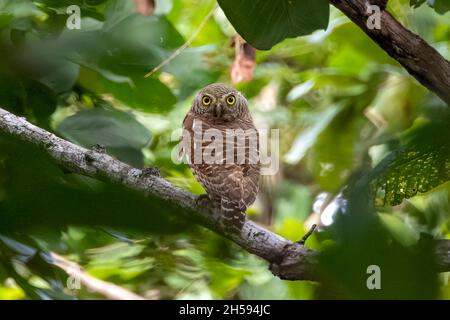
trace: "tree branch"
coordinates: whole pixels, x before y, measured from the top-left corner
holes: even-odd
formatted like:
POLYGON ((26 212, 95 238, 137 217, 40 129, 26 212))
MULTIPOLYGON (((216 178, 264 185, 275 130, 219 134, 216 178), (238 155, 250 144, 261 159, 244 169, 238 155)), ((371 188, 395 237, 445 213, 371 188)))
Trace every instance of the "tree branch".
MULTIPOLYGON (((139 170, 121 162, 102 152, 83 148, 58 137, 28 122, 23 118, 18 117, 0 108, 0 131, 40 147, 60 166, 75 173, 123 185, 129 188, 142 192, 146 195, 159 198, 177 205, 181 209, 175 213, 196 219, 199 223, 233 241, 245 250, 262 258, 269 262, 272 273, 282 279, 295 280, 318 280, 317 264, 318 252, 310 249, 299 243, 288 240, 250 221, 246 221, 240 234, 229 233, 220 226, 218 217, 220 213, 217 209, 208 204, 201 205, 196 196, 171 184, 157 175, 146 173, 146 170, 139 170)), ((450 240, 440 240, 436 249, 438 264, 441 271, 450 271, 450 240)))
POLYGON ((219 211, 212 206, 198 203, 197 196, 192 194, 173 185, 156 175, 149 174, 119 161, 104 153, 83 148, 60 138, 28 122, 23 118, 18 117, 0 108, 0 130, 18 138, 43 148, 58 165, 72 172, 110 182, 116 183, 144 193, 173 203, 182 209, 177 213, 196 218, 203 225, 235 242, 247 251, 264 259, 270 263, 270 267, 273 273, 281 278, 292 279, 315 280, 314 267, 316 260, 317 253, 297 243, 292 242, 250 221, 246 222, 240 234, 231 234, 224 231, 218 222, 219 211))
POLYGON ((370 4, 379 5, 381 1, 385 6, 387 1, 365 0, 329 0, 329 2, 341 11, 364 31, 373 40, 393 58, 399 62, 407 71, 423 85, 431 91, 438 95, 443 101, 450 105, 450 62, 440 55, 438 51, 432 47, 421 38, 404 27, 389 13, 381 6, 381 29, 370 29, 367 24, 368 19, 373 13, 367 9, 370 4))
POLYGON ((68 275, 72 277, 78 281, 88 289, 93 292, 95 292, 102 295, 108 299, 113 300, 144 300, 144 298, 130 291, 112 283, 101 280, 94 277, 83 271, 81 267, 77 264, 64 258, 56 253, 51 252, 50 254, 53 260, 53 264, 58 267, 65 271, 68 275))

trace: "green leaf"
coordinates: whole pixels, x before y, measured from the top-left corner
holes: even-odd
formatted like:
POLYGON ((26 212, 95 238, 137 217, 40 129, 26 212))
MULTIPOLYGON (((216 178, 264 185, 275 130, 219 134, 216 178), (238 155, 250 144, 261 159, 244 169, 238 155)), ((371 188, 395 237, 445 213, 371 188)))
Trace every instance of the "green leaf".
POLYGON ((161 112, 169 110, 177 101, 170 89, 157 79, 153 78, 144 78, 144 74, 157 65, 170 54, 171 50, 178 47, 184 43, 184 39, 166 18, 161 16, 143 16, 135 13, 132 3, 121 1, 111 1, 105 12, 106 20, 101 29, 90 30, 66 31, 62 34, 65 42, 75 53, 70 54, 70 59, 81 66, 79 82, 85 88, 98 94, 111 94, 117 99, 130 107, 149 112, 161 112))
POLYGON ((379 213, 380 221, 390 232, 394 239, 395 239, 400 243, 405 246, 411 246, 415 244, 419 239, 419 232, 410 225, 404 221, 397 215, 383 213, 379 213))
POLYGON ((104 26, 104 31, 108 34, 121 42, 136 44, 147 46, 151 45, 163 48, 176 48, 180 46, 184 43, 184 39, 172 25, 164 16, 144 16, 136 13, 132 2, 115 0, 111 1, 105 12, 106 20, 104 26))
POLYGON ((9 14, 17 18, 27 17, 37 13, 38 11, 34 3, 30 1, 24 0, 2 0, 0 3, 0 9, 1 15, 9 14))
POLYGON ((0 12, 0 29, 4 28, 4 27, 8 26, 13 19, 13 16, 11 14, 4 12, 0 12))
POLYGON ((105 2, 107 1, 105 0, 88 0, 84 1, 87 2, 85 3, 91 6, 96 6, 105 2))
POLYGON ((410 0, 410 6, 414 8, 417 8, 421 6, 426 0, 410 0))
POLYGON ((79 71, 79 66, 71 62, 67 61, 59 64, 55 68, 49 69, 49 73, 45 75, 38 79, 38 81, 50 88, 57 94, 65 92, 70 90, 74 85, 77 79, 79 71))
POLYGON ((418 8, 419 7, 424 3, 426 2, 430 7, 433 7, 436 12, 440 14, 444 14, 448 11, 450 10, 450 0, 410 0, 410 6, 414 8, 418 8))
POLYGON ((33 110, 33 115, 39 120, 44 120, 52 115, 56 108, 57 103, 55 94, 50 89, 38 82, 31 81, 25 85, 27 95, 26 98, 26 108, 33 110))
POLYGON ((185 50, 175 59, 165 66, 163 70, 174 75, 179 82, 180 86, 178 97, 181 99, 185 98, 201 88, 216 81, 221 74, 220 63, 219 59, 206 59, 206 55, 214 55, 214 52, 217 52, 217 48, 213 46, 205 46, 201 47, 189 48, 185 50), (189 68, 185 67, 189 64, 189 68))
POLYGON ((401 203, 403 199, 410 198, 418 193, 424 193, 450 180, 450 145, 447 140, 450 135, 450 128, 448 120, 440 123, 430 123, 420 128, 413 131, 408 138, 408 142, 390 154, 376 166, 372 174, 372 185, 375 196, 375 203, 380 206, 389 205, 397 205, 401 203))
POLYGON ((436 0, 434 4, 434 10, 440 14, 444 14, 449 11, 450 11, 450 0, 436 0))
POLYGON ((16 114, 23 114, 24 110, 24 105, 26 100, 27 94, 23 84, 17 76, 10 73, 6 71, 0 66, 0 87, 2 88, 0 91, 0 105, 4 108, 11 111, 16 114))
POLYGON ((65 119, 59 126, 57 130, 66 138, 76 143, 86 147, 90 147, 99 144, 112 148, 130 148, 139 149, 144 147, 148 142, 150 138, 150 132, 131 115, 127 113, 108 108, 99 108, 84 110, 72 116, 65 119))
POLYGON ((77 80, 79 72, 79 66, 68 60, 65 56, 69 47, 57 41, 51 40, 31 43, 27 42, 23 47, 23 49, 11 52, 14 56, 14 60, 16 64, 20 65, 23 70, 20 75, 24 78, 29 78, 38 81, 50 89, 56 94, 64 93, 71 90, 77 80))
POLYGON ((305 130, 300 134, 296 138, 291 148, 285 157, 285 161, 290 164, 296 164, 302 160, 306 153, 316 142, 318 136, 322 133, 335 117, 341 110, 338 106, 331 106, 317 116, 317 121, 310 127, 305 130))
POLYGON ((339 113, 335 116, 328 126, 319 135, 312 149, 312 165, 315 178, 322 189, 328 191, 335 192, 340 189, 352 168, 353 162, 355 138, 352 129, 355 127, 357 119, 353 109, 348 107, 341 109, 339 113))
POLYGON ((150 112, 160 112, 169 111, 170 107, 174 105, 177 101, 176 97, 172 94, 171 90, 157 79, 140 77, 128 77, 119 75, 111 72, 105 69, 95 68, 81 68, 79 81, 81 85, 98 94, 111 94, 116 98, 128 106, 140 110, 150 112))
POLYGON ((322 0, 276 0, 272 1, 260 0, 243 0, 239 1, 227 0, 218 0, 219 4, 223 10, 228 19, 242 37, 256 48, 262 50, 268 50, 274 45, 285 39, 309 34, 318 29, 327 29, 329 18, 329 5, 328 1, 322 0))

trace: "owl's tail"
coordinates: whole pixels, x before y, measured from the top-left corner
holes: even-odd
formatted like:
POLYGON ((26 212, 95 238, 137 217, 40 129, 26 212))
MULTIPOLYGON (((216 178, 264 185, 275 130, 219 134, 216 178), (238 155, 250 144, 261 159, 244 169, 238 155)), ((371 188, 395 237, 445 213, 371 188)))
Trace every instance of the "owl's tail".
POLYGON ((241 231, 246 219, 246 206, 240 203, 223 198, 221 200, 221 223, 223 227, 231 232, 239 232, 241 231))

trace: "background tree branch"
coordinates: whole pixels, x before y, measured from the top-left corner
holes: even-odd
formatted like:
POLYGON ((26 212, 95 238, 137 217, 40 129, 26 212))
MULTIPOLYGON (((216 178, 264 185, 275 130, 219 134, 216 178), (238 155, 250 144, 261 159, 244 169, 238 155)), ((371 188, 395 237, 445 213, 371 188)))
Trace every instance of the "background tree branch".
POLYGON ((94 150, 86 149, 64 140, 28 122, 24 119, 16 116, 0 108, 0 130, 18 138, 27 141, 44 149, 58 165, 72 172, 106 181, 120 184, 132 189, 143 192, 147 195, 152 196, 174 203, 183 210, 176 212, 192 219, 194 217, 198 222, 210 229, 215 231, 233 241, 249 252, 254 254, 268 261, 274 274, 282 278, 312 280, 316 279, 314 272, 317 252, 311 250, 301 245, 290 241, 250 221, 246 222, 240 235, 227 233, 220 226, 217 218, 219 213, 214 207, 204 203, 200 206, 196 196, 171 184, 148 170, 139 170, 119 161, 104 153, 94 150))
POLYGON ((330 0, 329 2, 341 11, 356 24, 373 40, 393 58, 399 62, 407 71, 423 85, 431 91, 435 93, 444 101, 450 105, 450 62, 445 59, 440 53, 421 38, 401 25, 390 13, 384 10, 387 1, 349 0, 330 0), (367 22, 373 12, 368 10, 369 4, 380 5, 381 13, 381 27, 372 29, 368 27, 367 22))
POLYGON ((89 290, 93 292, 97 293, 111 300, 145 300, 145 298, 134 293, 126 289, 112 283, 98 279, 90 275, 84 271, 82 269, 78 264, 72 262, 57 254, 52 252, 51 255, 54 264, 66 272, 70 276, 76 280, 74 281, 79 281, 79 284, 85 286, 89 290))
MULTIPOLYGON (((318 253, 298 243, 286 239, 250 221, 246 222, 240 234, 229 233, 222 229, 218 221, 219 211, 209 204, 197 202, 197 196, 175 186, 160 177, 151 170, 139 170, 119 161, 96 149, 90 150, 78 146, 59 137, 28 122, 24 118, 18 117, 0 108, 0 131, 40 147, 50 156, 52 160, 63 168, 72 172, 104 181, 113 182, 144 193, 149 196, 156 197, 174 204, 180 208, 176 213, 197 221, 201 224, 231 240, 247 251, 264 259, 270 264, 270 270, 277 276, 283 279, 294 280, 319 280, 317 266, 318 253)), ((441 271, 450 271, 450 240, 439 240, 437 248, 437 254, 438 264, 441 271)))

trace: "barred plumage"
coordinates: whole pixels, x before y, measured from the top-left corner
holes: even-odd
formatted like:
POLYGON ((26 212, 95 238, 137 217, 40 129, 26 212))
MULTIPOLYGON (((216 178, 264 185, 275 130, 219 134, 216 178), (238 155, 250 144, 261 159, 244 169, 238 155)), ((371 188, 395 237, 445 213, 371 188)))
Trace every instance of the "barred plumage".
POLYGON ((260 169, 258 135, 249 111, 247 101, 238 91, 224 84, 212 84, 201 90, 194 100, 193 105, 183 121, 183 140, 180 146, 180 153, 185 154, 193 174, 206 191, 210 199, 221 206, 222 224, 233 231, 240 231, 245 220, 245 210, 255 201, 259 188, 260 169), (202 157, 195 157, 200 153, 202 157), (230 135, 235 132, 235 136, 230 135))

